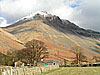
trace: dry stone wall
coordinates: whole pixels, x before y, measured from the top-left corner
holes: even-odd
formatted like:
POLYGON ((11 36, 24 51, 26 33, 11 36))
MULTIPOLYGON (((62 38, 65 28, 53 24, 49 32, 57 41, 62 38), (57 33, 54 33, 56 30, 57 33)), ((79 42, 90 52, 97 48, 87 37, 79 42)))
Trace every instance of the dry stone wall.
POLYGON ((30 67, 32 68, 25 67, 21 68, 17 67, 18 68, 14 67, 4 67, 0 68, 1 74, 2 75, 37 75, 43 73, 41 72, 46 72, 51 70, 59 68, 59 65, 47 65, 49 66, 36 67, 30 67))

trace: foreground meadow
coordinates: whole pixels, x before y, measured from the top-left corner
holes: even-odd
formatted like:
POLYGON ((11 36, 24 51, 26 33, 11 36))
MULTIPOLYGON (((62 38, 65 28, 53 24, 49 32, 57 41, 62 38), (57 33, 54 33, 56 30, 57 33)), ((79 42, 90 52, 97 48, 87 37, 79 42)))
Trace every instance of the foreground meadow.
POLYGON ((61 68, 47 72, 40 74, 43 75, 100 75, 100 67, 61 67, 61 68))

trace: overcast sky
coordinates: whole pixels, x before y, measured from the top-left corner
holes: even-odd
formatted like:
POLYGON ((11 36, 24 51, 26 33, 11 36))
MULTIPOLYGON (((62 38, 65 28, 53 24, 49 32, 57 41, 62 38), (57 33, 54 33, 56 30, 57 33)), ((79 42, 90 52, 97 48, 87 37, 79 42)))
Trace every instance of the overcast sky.
POLYGON ((17 20, 31 13, 38 12, 36 11, 41 11, 43 10, 55 15, 59 16, 60 18, 70 20, 72 22, 73 22, 81 27, 89 29, 94 29, 92 30, 100 31, 100 0, 0 0, 0 27, 2 27, 7 26, 7 25, 12 23, 17 20))

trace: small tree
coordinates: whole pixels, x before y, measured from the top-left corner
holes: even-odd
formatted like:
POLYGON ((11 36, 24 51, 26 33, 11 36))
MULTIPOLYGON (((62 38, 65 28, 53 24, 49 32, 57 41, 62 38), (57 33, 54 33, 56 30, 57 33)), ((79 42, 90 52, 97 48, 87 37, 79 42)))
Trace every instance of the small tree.
POLYGON ((100 56, 93 56, 92 61, 94 58, 95 62, 100 62, 100 56))
POLYGON ((81 61, 86 61, 86 57, 87 56, 83 55, 82 50, 82 48, 78 46, 74 46, 73 48, 72 46, 72 51, 75 55, 75 62, 78 64, 80 64, 81 61))
POLYGON ((9 66, 11 66, 13 64, 12 61, 12 57, 11 56, 0 53, 0 65, 9 66))
POLYGON ((66 59, 64 59, 64 65, 66 68, 66 59))

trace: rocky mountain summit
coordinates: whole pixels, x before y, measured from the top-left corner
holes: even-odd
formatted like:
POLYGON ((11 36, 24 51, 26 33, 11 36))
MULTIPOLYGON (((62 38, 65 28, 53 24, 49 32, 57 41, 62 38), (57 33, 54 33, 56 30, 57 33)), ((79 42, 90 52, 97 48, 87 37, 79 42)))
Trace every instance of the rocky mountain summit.
POLYGON ((4 28, 3 29, 13 35, 24 44, 29 41, 33 39, 37 39, 45 42, 48 47, 48 51, 49 51, 50 58, 55 59, 61 59, 54 56, 58 53, 56 52, 59 52, 59 56, 63 58, 69 59, 69 58, 74 56, 74 54, 70 51, 72 46, 76 46, 78 45, 84 49, 84 54, 88 56, 90 59, 90 57, 95 55, 99 55, 100 51, 100 33, 95 31, 89 30, 88 30, 81 28, 73 23, 72 23, 68 20, 60 19, 58 16, 50 14, 45 11, 43 11, 39 12, 33 13, 29 15, 18 20, 9 26, 4 28))
POLYGON ((33 20, 42 20, 40 19, 44 20, 44 23, 46 23, 50 25, 51 23, 54 27, 55 26, 56 29, 58 29, 56 27, 59 26, 61 28, 65 29, 65 31, 66 29, 65 34, 67 30, 67 32, 80 35, 88 37, 99 38, 100 38, 100 32, 97 32, 92 30, 88 30, 81 28, 73 23, 71 23, 71 22, 67 20, 61 19, 57 16, 49 14, 45 11, 38 11, 40 12, 33 13, 29 15, 18 20, 9 26, 7 27, 10 27, 25 23, 33 20), (56 26, 54 25, 58 25, 56 26))

